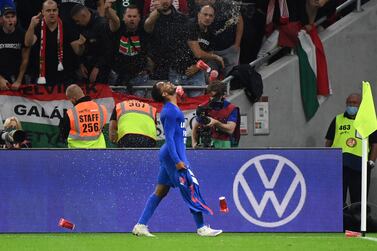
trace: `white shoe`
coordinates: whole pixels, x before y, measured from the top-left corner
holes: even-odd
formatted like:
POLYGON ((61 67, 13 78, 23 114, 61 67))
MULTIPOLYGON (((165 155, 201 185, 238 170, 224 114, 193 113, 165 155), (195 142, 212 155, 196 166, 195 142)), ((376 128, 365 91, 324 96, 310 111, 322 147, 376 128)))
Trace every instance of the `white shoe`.
POLYGON ((139 236, 154 237, 156 236, 150 233, 147 225, 141 224, 136 224, 133 229, 132 232, 134 235, 139 236))
POLYGON ((212 229, 208 226, 204 226, 198 229, 197 230, 197 234, 201 236, 212 237, 216 236, 222 233, 224 231, 220 230, 212 229))

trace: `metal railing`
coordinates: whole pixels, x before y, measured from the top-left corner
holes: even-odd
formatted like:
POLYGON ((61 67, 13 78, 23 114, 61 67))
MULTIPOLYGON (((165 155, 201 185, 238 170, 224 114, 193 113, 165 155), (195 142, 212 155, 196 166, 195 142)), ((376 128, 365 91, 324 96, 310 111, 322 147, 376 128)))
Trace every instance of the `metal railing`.
MULTIPOLYGON (((281 47, 276 47, 262 56, 262 57, 258 58, 250 63, 248 64, 252 67, 257 67, 265 63, 272 57, 279 53, 283 48, 281 47)), ((335 13, 337 14, 352 4, 357 1, 356 10, 358 12, 362 11, 361 4, 361 0, 347 0, 347 1, 338 6, 335 13)), ((183 85, 184 89, 191 90, 204 90, 208 87, 206 85, 202 86, 193 86, 183 85)), ((226 83, 227 85, 227 95, 231 94, 230 93, 230 81, 235 77, 231 75, 221 81, 222 83, 226 83)), ((149 86, 145 85, 146 86, 133 86, 132 89, 142 89, 147 90, 152 88, 152 86, 148 85, 149 86)), ((327 19, 326 15, 316 21, 315 25, 319 25, 321 24, 327 20, 327 19)), ((125 89, 128 87, 122 86, 109 86, 114 90, 125 89)), ((163 81, 161 80, 156 80, 156 82, 159 81, 163 81)))

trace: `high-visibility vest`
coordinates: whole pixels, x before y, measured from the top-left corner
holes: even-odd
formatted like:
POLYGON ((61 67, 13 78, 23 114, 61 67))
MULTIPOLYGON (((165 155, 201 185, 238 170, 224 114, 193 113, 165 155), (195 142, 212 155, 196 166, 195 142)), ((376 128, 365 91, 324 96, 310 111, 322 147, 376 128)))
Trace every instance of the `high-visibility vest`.
POLYGON ((157 136, 155 120, 157 109, 147 103, 141 102, 137 100, 128 100, 117 104, 116 106, 116 110, 118 125, 118 140, 127 134, 138 134, 146 136, 156 140, 157 136))
POLYGON ((362 157, 362 139, 359 137, 357 137, 357 132, 354 126, 353 127, 354 120, 347 118, 344 114, 340 114, 336 116, 335 131, 335 136, 333 142, 332 147, 342 148, 342 153, 349 153, 357 156, 362 157))
POLYGON ((103 105, 99 105, 93 101, 88 101, 84 102, 81 102, 71 109, 68 110, 67 113, 70 120, 70 130, 68 138, 68 148, 106 148, 106 143, 102 131, 107 119, 107 110, 103 105))

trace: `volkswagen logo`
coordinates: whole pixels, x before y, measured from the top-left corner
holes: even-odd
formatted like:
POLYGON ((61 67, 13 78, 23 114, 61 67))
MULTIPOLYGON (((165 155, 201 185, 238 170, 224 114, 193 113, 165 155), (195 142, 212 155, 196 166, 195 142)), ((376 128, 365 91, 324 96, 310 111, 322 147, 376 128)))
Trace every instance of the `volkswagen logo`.
MULTIPOLYGON (((253 224, 263 227, 273 228, 285 225, 294 219, 300 212, 305 202, 306 196, 306 187, 305 180, 299 168, 287 158, 278 155, 270 154, 264 154, 251 159, 244 164, 236 174, 233 185, 233 196, 236 207, 243 217, 253 224), (267 220, 264 215, 268 202, 272 204, 276 220, 267 220), (263 195, 260 194, 261 189, 258 190, 259 194, 255 193, 256 188, 256 184, 262 184, 263 188, 262 191, 263 195), (276 185, 283 183, 281 181, 287 182, 288 179, 288 184, 282 186, 276 185), (246 199, 241 201, 241 193, 245 194, 246 199), (271 163, 277 163, 275 167, 271 168, 271 163), (250 179, 250 172, 255 174, 250 179), (288 207, 290 210, 286 213, 288 207), (266 170, 270 170, 269 174, 266 170), (297 193, 300 193, 298 198, 297 193), (281 196, 276 196, 277 193, 281 196), (261 199, 257 200, 260 196, 261 199)), ((272 212, 268 212, 270 216, 272 212)))

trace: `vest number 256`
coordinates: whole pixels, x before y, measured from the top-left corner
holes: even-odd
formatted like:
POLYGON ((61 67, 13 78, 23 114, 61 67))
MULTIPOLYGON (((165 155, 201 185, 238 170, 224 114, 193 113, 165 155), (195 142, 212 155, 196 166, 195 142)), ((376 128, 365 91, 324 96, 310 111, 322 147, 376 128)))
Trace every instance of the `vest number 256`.
POLYGON ((99 127, 98 123, 85 123, 87 124, 83 124, 83 131, 84 133, 89 132, 93 132, 93 131, 97 132, 99 131, 99 127))

